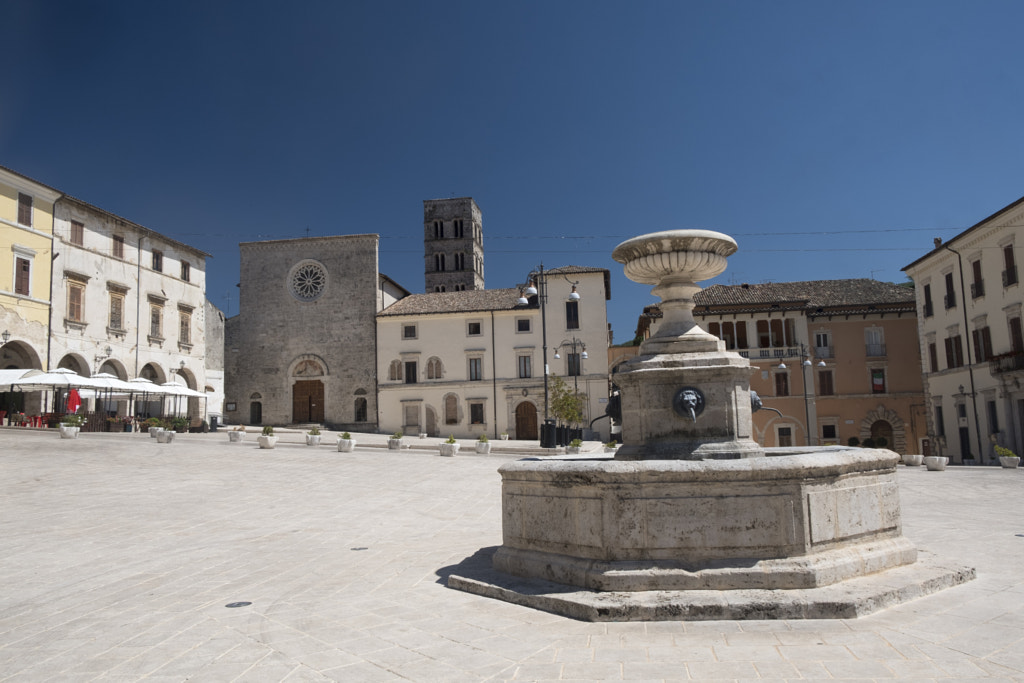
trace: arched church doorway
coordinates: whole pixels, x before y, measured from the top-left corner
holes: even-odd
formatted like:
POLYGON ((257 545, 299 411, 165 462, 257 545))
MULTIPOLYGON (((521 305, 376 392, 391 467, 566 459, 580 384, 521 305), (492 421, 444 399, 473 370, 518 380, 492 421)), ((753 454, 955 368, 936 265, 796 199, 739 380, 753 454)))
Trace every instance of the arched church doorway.
POLYGON ((305 357, 297 362, 292 372, 292 376, 295 380, 292 389, 292 422, 297 424, 302 423, 323 423, 325 414, 324 385, 323 380, 310 378, 322 377, 326 374, 323 365, 317 360, 309 357, 305 357))
POLYGON ((515 416, 516 432, 515 436, 517 440, 534 440, 538 439, 537 425, 537 416, 536 407, 530 401, 525 401, 516 406, 515 416))
POLYGON ((322 423, 324 419, 324 383, 319 380, 297 380, 293 386, 293 423, 322 423))

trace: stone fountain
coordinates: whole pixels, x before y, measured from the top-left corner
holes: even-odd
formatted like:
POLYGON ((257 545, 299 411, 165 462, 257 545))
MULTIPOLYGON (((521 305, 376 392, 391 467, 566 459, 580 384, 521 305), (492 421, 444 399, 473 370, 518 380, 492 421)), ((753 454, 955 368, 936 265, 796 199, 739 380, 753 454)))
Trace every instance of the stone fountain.
POLYGON ((612 253, 630 279, 653 285, 665 317, 657 334, 641 344, 640 354, 615 376, 621 391, 624 444, 613 457, 525 459, 502 466, 503 544, 492 553, 491 566, 451 574, 448 586, 582 619, 628 620, 852 617, 971 579, 974 571, 923 558, 902 534, 896 466, 900 456, 888 450, 833 447, 763 448, 752 439, 752 414, 761 404, 749 390, 750 363, 697 325, 691 313, 698 283, 722 273, 737 244, 725 234, 701 230, 677 230, 643 235, 620 244, 612 253))

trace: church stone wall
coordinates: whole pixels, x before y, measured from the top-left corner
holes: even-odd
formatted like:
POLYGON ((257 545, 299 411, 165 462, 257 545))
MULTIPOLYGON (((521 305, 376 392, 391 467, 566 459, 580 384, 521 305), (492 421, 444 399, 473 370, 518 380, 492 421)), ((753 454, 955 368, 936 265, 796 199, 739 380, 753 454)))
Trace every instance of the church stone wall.
POLYGON ((286 425, 298 422, 319 422, 335 429, 373 431, 377 429, 375 331, 378 289, 378 235, 357 235, 241 243, 240 314, 228 321, 226 332, 226 403, 225 419, 230 423, 286 425), (322 419, 298 420, 293 403, 293 389, 296 382, 323 382, 322 419), (356 421, 357 398, 365 401, 366 421, 356 421), (259 402, 259 413, 253 411, 252 403, 259 402))

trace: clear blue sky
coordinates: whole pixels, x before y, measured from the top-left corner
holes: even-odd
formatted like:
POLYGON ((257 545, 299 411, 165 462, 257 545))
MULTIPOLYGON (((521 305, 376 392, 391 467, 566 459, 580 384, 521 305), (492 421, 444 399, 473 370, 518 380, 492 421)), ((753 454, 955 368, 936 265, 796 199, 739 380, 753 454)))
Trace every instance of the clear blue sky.
POLYGON ((609 312, 617 343, 631 338, 641 306, 656 300, 647 287, 628 282, 609 254, 618 242, 645 232, 684 228, 712 229, 733 235, 741 248, 717 283, 868 277, 903 282, 901 268, 932 248, 932 237, 949 237, 1024 195, 1024 91, 1021 87, 1023 3, 1018 0, 803 2, 728 1, 616 2, 520 1, 64 2, 9 0, 0 7, 6 68, 0 92, 0 163, 214 255, 207 263, 208 298, 230 315, 237 313, 238 241, 377 232, 381 234, 380 269, 414 292, 423 291, 422 199, 472 195, 483 210, 488 287, 513 287, 537 264, 606 266, 614 274, 609 312))

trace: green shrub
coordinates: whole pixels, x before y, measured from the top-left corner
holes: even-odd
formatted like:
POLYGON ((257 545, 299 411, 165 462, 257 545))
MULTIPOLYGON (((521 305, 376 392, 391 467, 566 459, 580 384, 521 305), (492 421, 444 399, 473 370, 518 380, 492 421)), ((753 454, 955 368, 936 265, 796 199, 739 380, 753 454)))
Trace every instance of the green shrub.
POLYGON ((267 425, 262 428, 262 434, 265 436, 273 436, 274 434, 273 426, 267 425))
POLYGON ((320 430, 316 425, 309 430, 308 434, 311 435, 320 435, 320 430))
POLYGON ((854 436, 855 437, 850 437, 848 440, 848 445, 851 447, 857 447, 860 445, 860 441, 858 437, 854 436))
POLYGON ((488 438, 485 434, 481 434, 479 438, 478 437, 478 441, 482 443, 486 443, 488 442, 488 438))
POLYGON ((396 431, 392 436, 391 438, 394 439, 402 439, 404 434, 400 431, 396 431))
POLYGON ((346 431, 341 436, 342 439, 347 440, 351 440, 351 437, 350 433, 346 431))
POLYGON ((1001 446, 997 445, 994 447, 996 454, 1000 457, 1004 457, 1015 458, 1019 457, 1011 450, 1001 446))
POLYGON ((449 438, 446 441, 446 443, 452 444, 456 443, 454 436, 450 434, 449 438))
POLYGON ((577 438, 572 440, 569 445, 570 447, 577 448, 581 447, 583 443, 582 440, 577 438))

